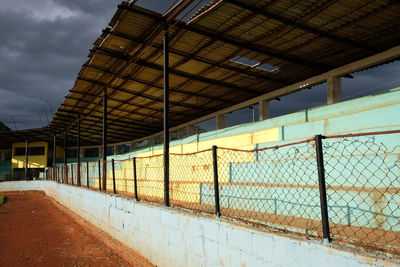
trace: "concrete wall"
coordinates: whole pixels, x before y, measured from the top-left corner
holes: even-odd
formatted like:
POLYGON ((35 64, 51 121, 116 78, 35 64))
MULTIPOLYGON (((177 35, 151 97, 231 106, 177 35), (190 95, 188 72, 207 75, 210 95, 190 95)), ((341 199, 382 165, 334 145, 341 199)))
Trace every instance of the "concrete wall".
POLYGON ((379 258, 364 254, 341 250, 332 245, 323 245, 316 241, 301 240, 261 231, 221 219, 188 213, 165 207, 152 205, 117 196, 96 192, 81 188, 60 184, 50 181, 23 181, 19 182, 0 182, 0 191, 25 190, 43 190, 46 194, 91 223, 140 253, 157 266, 308 266, 398 266, 400 261, 379 258))

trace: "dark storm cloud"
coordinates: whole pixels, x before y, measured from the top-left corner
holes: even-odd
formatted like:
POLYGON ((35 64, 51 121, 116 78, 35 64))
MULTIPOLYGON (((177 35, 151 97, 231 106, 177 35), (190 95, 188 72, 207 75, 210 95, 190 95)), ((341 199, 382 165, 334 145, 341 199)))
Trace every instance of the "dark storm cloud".
MULTIPOLYGON (((47 118, 52 116, 47 100, 54 110, 60 105, 68 91, 73 85, 81 66, 86 60, 90 48, 100 34, 102 29, 106 27, 116 10, 120 0, 49 0, 23 1, 3 0, 0 9, 0 31, 2 35, 0 42, 0 121, 5 121, 7 125, 14 129, 16 123, 18 129, 26 128, 39 127, 43 125, 41 121, 47 122, 47 118)), ((137 2, 143 6, 160 12, 164 11, 171 5, 171 1, 153 1, 147 0, 137 2)))
MULTIPOLYGON (((82 64, 86 61, 89 49, 100 34, 102 29, 106 27, 116 10, 120 0, 19 0, 2 0, 0 7, 0 31, 2 35, 0 42, 0 121, 4 121, 10 128, 28 128, 39 127, 47 124, 47 118, 51 119, 51 109, 57 109, 64 97, 72 87, 82 64)), ((353 94, 359 90, 365 93, 374 92, 365 89, 381 86, 379 90, 396 87, 400 84, 395 82, 400 71, 400 63, 395 63, 381 68, 355 74, 355 80, 344 80, 344 96, 353 94), (389 83, 382 87, 382 83, 389 83)), ((271 114, 275 116, 313 106, 324 104, 326 96, 325 87, 315 87, 310 90, 288 96, 282 97, 282 101, 271 101, 271 114)), ((170 0, 140 0, 137 4, 161 13, 165 11, 174 1, 170 0)), ((248 120, 251 113, 248 109, 242 113, 237 113, 229 119, 238 121, 248 120)))

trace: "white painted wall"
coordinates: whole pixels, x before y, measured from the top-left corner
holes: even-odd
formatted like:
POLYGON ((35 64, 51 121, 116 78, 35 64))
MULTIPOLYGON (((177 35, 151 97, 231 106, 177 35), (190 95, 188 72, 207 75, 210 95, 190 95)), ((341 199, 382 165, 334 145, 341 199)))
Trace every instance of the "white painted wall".
POLYGON ((51 181, 21 181, 17 182, 0 182, 0 191, 29 190, 41 190, 64 206, 68 208, 91 223, 140 253, 154 264, 158 266, 282 266, 313 266, 317 267, 326 266, 400 266, 400 261, 379 258, 347 250, 340 250, 337 246, 329 245, 324 245, 317 241, 308 241, 258 230, 254 228, 241 225, 222 219, 194 214, 143 202, 136 202, 132 199, 97 192, 77 187, 61 184, 51 181))

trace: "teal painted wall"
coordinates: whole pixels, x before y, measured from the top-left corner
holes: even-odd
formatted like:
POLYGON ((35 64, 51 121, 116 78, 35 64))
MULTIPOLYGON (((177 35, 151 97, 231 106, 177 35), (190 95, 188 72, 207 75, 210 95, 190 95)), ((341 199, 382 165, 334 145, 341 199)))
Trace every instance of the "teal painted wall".
POLYGON ((11 160, 7 161, 0 161, 0 181, 5 180, 10 177, 11 171, 11 160))
MULTIPOLYGON (((397 223, 400 218, 400 195, 386 190, 381 196, 360 190, 363 187, 400 189, 400 165, 399 161, 400 134, 353 138, 324 140, 328 203, 331 223, 346 223, 350 225, 396 231, 400 231, 400 227, 397 223)), ((258 152, 254 155, 255 160, 250 162, 236 162, 231 158, 219 163, 220 171, 227 171, 228 183, 221 185, 221 207, 300 217, 312 220, 320 220, 320 213, 317 170, 313 142, 311 144, 280 148, 278 154, 273 150, 258 152), (253 183, 276 184, 272 187, 250 185, 253 183)), ((258 144, 254 148, 260 148, 283 144, 309 138, 317 134, 329 135, 400 129, 400 89, 396 88, 382 93, 330 105, 309 109, 259 122, 249 123, 216 131, 204 133, 171 142, 171 146, 203 141, 226 136, 230 136, 277 127, 280 127, 280 141, 258 144)), ((212 184, 200 184, 200 202, 206 204, 214 204, 212 184)), ((107 157, 110 159, 125 159, 133 157, 137 153, 162 148, 161 145, 140 149, 127 154, 107 157)), ((98 178, 97 163, 89 163, 89 178, 98 178)), ((81 168, 82 184, 86 184, 86 165, 81 168)), ((95 184, 95 179, 90 179, 91 186, 95 184)), ((121 167, 116 162, 116 170, 121 167)), ((112 169, 109 163, 107 169, 112 169)), ((76 173, 74 179, 76 184, 76 173)))

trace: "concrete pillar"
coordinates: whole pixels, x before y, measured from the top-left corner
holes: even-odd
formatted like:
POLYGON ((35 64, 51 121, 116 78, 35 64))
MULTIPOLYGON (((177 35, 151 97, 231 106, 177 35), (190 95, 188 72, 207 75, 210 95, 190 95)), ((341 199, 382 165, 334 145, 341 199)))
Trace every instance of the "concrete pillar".
POLYGON ((114 155, 117 155, 118 149, 117 151, 118 147, 117 145, 114 145, 114 155))
POLYGON ((327 82, 327 104, 332 104, 340 102, 342 100, 341 91, 341 81, 340 77, 328 77, 327 82))
POLYGON ((223 114, 219 115, 217 115, 216 118, 216 130, 222 129, 227 127, 228 126, 228 122, 227 117, 223 114))
POLYGON ((260 121, 265 120, 269 118, 270 118, 270 102, 267 100, 260 100, 259 103, 259 119, 260 121))
POLYGON ((0 161, 5 161, 5 152, 6 151, 2 150, 0 152, 0 161))

